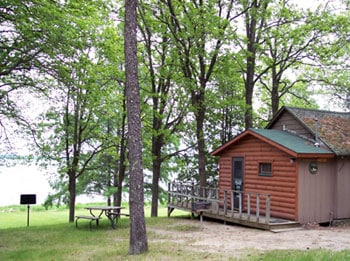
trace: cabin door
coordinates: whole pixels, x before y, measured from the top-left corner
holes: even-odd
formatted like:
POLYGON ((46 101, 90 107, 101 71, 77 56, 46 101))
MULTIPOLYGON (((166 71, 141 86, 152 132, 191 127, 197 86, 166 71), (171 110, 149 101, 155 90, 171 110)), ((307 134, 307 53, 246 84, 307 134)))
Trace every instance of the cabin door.
MULTIPOLYGON (((244 158, 242 157, 236 157, 232 158, 232 190, 239 191, 243 191, 244 179, 244 158)), ((234 195, 234 207, 235 209, 239 208, 239 194, 241 193, 235 192, 234 195)), ((242 194, 242 198, 243 200, 243 196, 242 194)))

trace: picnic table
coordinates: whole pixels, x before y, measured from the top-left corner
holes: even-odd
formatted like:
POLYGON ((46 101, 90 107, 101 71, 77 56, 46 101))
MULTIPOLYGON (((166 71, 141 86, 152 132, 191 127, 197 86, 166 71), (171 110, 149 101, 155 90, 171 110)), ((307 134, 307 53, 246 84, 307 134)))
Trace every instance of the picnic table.
POLYGON ((84 215, 76 216, 77 220, 76 219, 76 227, 77 225, 77 221, 81 218, 86 219, 90 219, 90 228, 92 227, 91 224, 94 221, 96 221, 96 225, 99 225, 99 219, 101 219, 103 214, 109 219, 112 228, 115 229, 118 221, 118 219, 121 215, 128 216, 129 216, 129 214, 121 213, 121 209, 124 209, 124 207, 118 206, 91 206, 89 207, 85 207, 85 209, 89 210, 89 211, 91 215, 89 216, 84 215))

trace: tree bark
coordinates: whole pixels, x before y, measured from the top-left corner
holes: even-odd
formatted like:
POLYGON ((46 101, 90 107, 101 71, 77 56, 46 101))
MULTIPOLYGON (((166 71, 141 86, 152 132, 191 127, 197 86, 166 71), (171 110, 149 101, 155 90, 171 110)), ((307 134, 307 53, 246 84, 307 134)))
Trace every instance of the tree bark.
POLYGON ((245 128, 248 129, 253 127, 253 96, 255 84, 260 76, 256 76, 257 47, 260 43, 261 34, 265 26, 266 11, 269 3, 269 1, 261 0, 262 1, 256 0, 252 1, 248 1, 244 4, 249 4, 244 7, 248 10, 245 15, 245 20, 247 43, 247 50, 246 65, 245 72, 246 70, 245 89, 245 100, 246 104, 245 117, 245 128))
POLYGON ((271 101, 272 117, 273 117, 277 114, 279 107, 279 84, 280 80, 276 72, 276 68, 274 66, 272 69, 272 84, 271 97, 271 101))
POLYGON ((123 107, 122 126, 119 134, 121 137, 120 148, 119 153, 120 157, 119 162, 116 163, 116 167, 114 178, 114 186, 117 187, 117 192, 114 193, 113 198, 113 202, 114 206, 120 206, 122 201, 122 197, 123 183, 125 177, 126 167, 125 160, 126 162, 126 108, 125 99, 123 99, 123 107))
POLYGON ((143 175, 142 152, 141 122, 140 107, 140 99, 138 79, 137 45, 137 0, 125 0, 125 16, 124 39, 125 65, 126 79, 126 89, 127 103, 129 140, 128 144, 129 148, 130 178, 129 204, 130 210, 130 245, 129 254, 133 255, 142 253, 148 250, 144 210, 144 186, 143 175))
POLYGON ((75 216, 75 209, 76 191, 76 180, 75 173, 72 173, 72 171, 70 171, 69 176, 69 185, 68 183, 69 191, 69 222, 74 222, 75 216))
MULTIPOLYGON (((199 181, 199 185, 202 187, 206 187, 206 173, 205 169, 206 165, 205 144, 204 131, 205 111, 206 111, 204 103, 204 91, 197 95, 197 96, 195 104, 197 104, 196 112, 195 116, 196 120, 196 136, 197 140, 198 156, 198 161, 199 181)), ((204 84, 203 88, 203 90, 205 86, 204 84)))
MULTIPOLYGON (((246 104, 245 117, 245 129, 249 129, 249 128, 253 127, 253 101, 252 103, 255 80, 255 70, 256 48, 256 17, 248 12, 246 15, 247 16, 246 21, 246 34, 248 42, 247 43, 247 52, 248 52, 246 60, 246 68, 245 91, 245 100, 246 104)), ((254 9, 258 8, 256 7, 257 3, 255 1, 254 9)))
MULTIPOLYGON (((164 144, 164 138, 163 134, 156 133, 152 135, 152 168, 153 172, 152 183, 152 198, 151 213, 151 217, 158 217, 158 210, 159 188, 159 184, 162 159, 161 151, 164 144)), ((153 118, 153 131, 160 130, 162 123, 162 119, 154 113, 153 118)), ((155 109, 158 109, 158 98, 153 99, 155 109)))
POLYGON ((151 213, 151 217, 157 217, 158 215, 158 207, 159 189, 159 184, 160 174, 161 162, 158 157, 157 159, 153 159, 153 168, 152 187, 152 198, 151 213))

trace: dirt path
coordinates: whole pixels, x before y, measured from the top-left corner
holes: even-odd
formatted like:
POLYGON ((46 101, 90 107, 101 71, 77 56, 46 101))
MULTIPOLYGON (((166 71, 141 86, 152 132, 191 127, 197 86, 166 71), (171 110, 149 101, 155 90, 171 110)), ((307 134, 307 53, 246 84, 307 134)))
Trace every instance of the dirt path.
POLYGON ((185 228, 180 231, 171 229, 162 231, 158 229, 154 232, 169 236, 172 240, 184 243, 191 248, 202 249, 207 252, 214 253, 230 253, 231 256, 239 257, 248 251, 256 250, 256 251, 296 249, 300 250, 319 249, 328 249, 338 251, 345 249, 350 249, 350 226, 327 227, 311 226, 298 230, 278 233, 232 225, 225 225, 221 223, 206 221, 201 225, 198 220, 179 219, 174 226, 185 228))

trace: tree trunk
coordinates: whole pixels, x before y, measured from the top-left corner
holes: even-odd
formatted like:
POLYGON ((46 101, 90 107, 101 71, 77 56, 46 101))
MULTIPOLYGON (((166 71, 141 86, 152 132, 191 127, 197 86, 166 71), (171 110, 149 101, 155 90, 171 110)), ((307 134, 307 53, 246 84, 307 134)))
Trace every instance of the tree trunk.
POLYGON ((245 114, 245 129, 248 129, 253 127, 253 101, 252 103, 253 97, 254 83, 251 82, 253 81, 248 81, 248 79, 245 81, 247 81, 245 85, 245 107, 246 105, 245 114))
POLYGON ((259 41, 257 34, 257 21, 258 17, 259 9, 267 9, 267 2, 263 3, 259 1, 252 1, 250 9, 246 14, 245 20, 246 26, 247 48, 246 68, 245 91, 245 100, 246 104, 245 119, 245 129, 253 128, 253 95, 255 83, 255 76, 256 54, 257 50, 256 47, 259 41))
POLYGON ((76 191, 76 179, 75 174, 70 171, 69 176, 69 185, 68 183, 69 189, 69 222, 74 222, 75 216, 75 209, 76 191))
POLYGON ((153 142, 156 144, 152 144, 153 149, 152 147, 153 154, 152 152, 153 160, 153 168, 152 189, 152 200, 151 213, 151 217, 157 217, 158 215, 158 208, 159 188, 160 173, 161 167, 161 158, 160 151, 161 147, 157 146, 157 142, 155 141, 153 142))
POLYGON ((121 205, 121 201, 122 189, 119 185, 120 184, 119 180, 120 174, 119 170, 120 162, 117 160, 115 160, 114 164, 113 181, 113 187, 117 189, 116 192, 114 192, 112 196, 113 198, 113 206, 119 206, 121 205))
POLYGON ((277 114, 279 107, 279 80, 276 72, 276 68, 274 66, 272 69, 272 85, 271 98, 272 116, 273 117, 277 114))
MULTIPOLYGON (((159 189, 159 185, 161 166, 162 162, 161 153, 162 148, 164 144, 164 135, 156 132, 160 130, 161 130, 162 120, 155 112, 153 115, 153 129, 155 132, 152 136, 152 168, 153 172, 152 183, 152 198, 151 213, 151 217, 158 217, 158 209, 159 189)), ((154 113, 158 108, 158 98, 153 98, 154 108, 154 113)))
POLYGON ((130 176, 129 206, 130 208, 130 245, 129 254, 140 254, 148 250, 144 210, 144 186, 143 175, 142 152, 141 122, 140 107, 140 99, 138 79, 137 46, 137 0, 125 0, 125 13, 124 42, 126 81, 126 91, 127 103, 129 140, 128 144, 129 150, 130 176))
MULTIPOLYGON (((196 128, 197 145, 198 149, 198 160, 199 180, 200 178, 199 183, 201 187, 206 187, 206 174, 205 169, 206 165, 205 146, 204 130, 205 110, 204 105, 200 105, 197 111, 196 120, 197 123, 196 128)), ((204 102, 202 101, 201 100, 200 104, 204 102)))
POLYGON ((117 191, 118 192, 114 193, 114 198, 113 202, 114 206, 121 206, 122 199, 123 183, 125 176, 125 155, 126 151, 125 150, 125 142, 122 142, 120 152, 120 157, 118 170, 115 171, 119 174, 115 176, 115 187, 117 187, 117 191))
POLYGON ((256 53, 255 40, 255 22, 251 22, 252 24, 248 27, 250 31, 247 31, 248 41, 249 41, 247 47, 248 52, 248 56, 246 59, 247 66, 246 70, 245 89, 245 101, 246 105, 245 118, 245 129, 249 129, 249 128, 253 127, 253 94, 254 88, 255 82, 254 84, 255 70, 255 57, 256 53))
POLYGON ((122 125, 120 135, 121 137, 119 154, 120 156, 119 163, 115 163, 119 166, 116 166, 114 177, 114 186, 117 187, 117 192, 112 196, 114 196, 113 201, 114 206, 120 206, 122 201, 122 197, 123 183, 125 176, 126 167, 125 163, 126 157, 126 136, 125 132, 126 126, 126 108, 125 99, 123 99, 123 110, 122 125))

